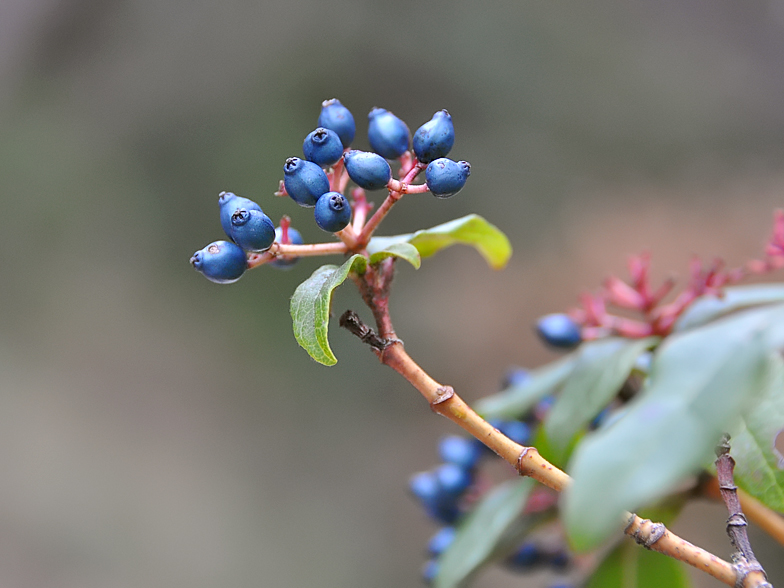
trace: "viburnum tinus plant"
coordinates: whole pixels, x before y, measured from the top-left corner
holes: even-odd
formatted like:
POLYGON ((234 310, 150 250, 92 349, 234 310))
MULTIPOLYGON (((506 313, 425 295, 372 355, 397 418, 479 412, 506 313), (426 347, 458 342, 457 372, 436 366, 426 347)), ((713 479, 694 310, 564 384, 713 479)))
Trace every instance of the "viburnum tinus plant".
POLYGON ((457 243, 475 247, 493 269, 503 269, 511 254, 509 240, 481 216, 471 215, 431 228, 394 236, 377 236, 381 222, 403 196, 429 193, 438 198, 454 197, 465 185, 472 169, 467 162, 448 159, 456 134, 448 111, 438 111, 411 136, 407 124, 386 109, 372 109, 366 134, 371 151, 352 150, 356 129, 352 113, 335 99, 324 101, 316 128, 305 137, 302 157, 287 158, 277 194, 313 211, 315 223, 334 239, 307 245, 286 215, 276 228, 257 203, 226 191, 219 195, 220 220, 228 240, 215 241, 193 255, 191 264, 213 282, 229 284, 260 265, 289 268, 301 257, 340 256, 343 264, 320 266, 295 289, 290 306, 295 338, 314 360, 328 366, 337 362, 327 340, 333 290, 349 279, 357 286, 373 318, 373 328, 350 309, 338 321, 416 388, 434 411, 457 423, 469 436, 449 435, 439 443, 440 466, 411 476, 410 489, 429 516, 442 525, 430 541, 423 577, 438 588, 464 586, 481 568, 496 561, 522 572, 549 565, 557 585, 604 587, 648 585, 688 586, 683 564, 689 564, 734 587, 770 586, 745 536, 746 516, 784 544, 784 434, 784 284, 738 285, 746 279, 784 267, 784 212, 776 212, 774 231, 762 258, 728 270, 721 262, 692 261, 690 282, 676 295, 673 280, 654 288, 649 279, 649 259, 646 255, 630 258, 630 282, 612 276, 597 293, 582 295, 580 308, 542 317, 535 328, 545 344, 569 352, 554 362, 531 370, 517 369, 508 374, 502 391, 468 407, 451 386, 437 382, 408 355, 393 326, 388 304, 396 265, 401 259, 419 269, 421 260, 457 243), (676 517, 686 501, 697 496, 722 497, 729 511, 727 530, 733 547, 730 562, 685 541, 664 527, 676 517), (500 481, 483 467, 494 453, 511 465, 515 475, 500 481), (375 212, 366 192, 381 191, 384 197, 375 212), (648 550, 621 539, 624 533, 648 550))

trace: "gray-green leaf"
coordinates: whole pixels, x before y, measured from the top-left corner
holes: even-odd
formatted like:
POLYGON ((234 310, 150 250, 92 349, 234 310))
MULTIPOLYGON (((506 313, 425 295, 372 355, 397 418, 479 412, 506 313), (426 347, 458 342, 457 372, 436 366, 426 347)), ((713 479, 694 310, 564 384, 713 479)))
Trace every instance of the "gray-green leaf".
POLYGON ((703 296, 699 298, 679 317, 674 326, 674 331, 680 331, 704 324, 719 317, 741 309, 760 305, 784 302, 784 284, 757 284, 752 285, 729 287, 724 289, 724 294, 721 298, 714 296, 703 296))
POLYGON ((409 243, 403 242, 398 243, 392 243, 385 248, 380 250, 375 250, 370 254, 369 263, 374 264, 379 262, 388 257, 395 257, 403 259, 412 265, 417 270, 421 265, 421 257, 417 248, 409 243))
POLYGON ((688 574, 683 563, 659 553, 640 548, 627 540, 620 543, 602 562, 589 579, 586 588, 690 588, 691 582, 688 574))

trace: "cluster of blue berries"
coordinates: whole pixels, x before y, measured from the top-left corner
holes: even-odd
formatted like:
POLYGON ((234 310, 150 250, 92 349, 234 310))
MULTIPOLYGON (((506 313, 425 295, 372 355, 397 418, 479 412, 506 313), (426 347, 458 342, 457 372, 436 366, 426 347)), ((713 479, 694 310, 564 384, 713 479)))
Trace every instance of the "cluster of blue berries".
MULTIPOLYGON (((303 144, 303 157, 287 158, 283 167, 284 177, 279 194, 290 196, 300 207, 313 208, 316 225, 326 232, 338 233, 350 225, 352 217, 352 205, 342 192, 346 184, 339 179, 343 168, 348 177, 362 190, 391 189, 393 178, 389 160, 407 157, 411 179, 424 170, 427 190, 440 199, 452 196, 463 188, 470 173, 470 163, 446 158, 456 140, 451 115, 445 110, 437 111, 430 120, 417 129, 413 136, 404 122, 388 110, 374 107, 369 114, 368 139, 372 152, 350 149, 356 134, 356 125, 352 113, 336 99, 323 101, 316 128, 305 137, 303 144), (411 162, 410 148, 417 159, 411 162)), ((192 256, 191 264, 213 282, 230 283, 239 279, 247 268, 247 255, 266 252, 275 241, 282 244, 303 244, 300 232, 282 226, 277 228, 256 202, 224 191, 219 198, 221 224, 229 240, 213 242, 192 256)), ((270 264, 279 267, 289 267, 297 258, 277 256, 270 264)))

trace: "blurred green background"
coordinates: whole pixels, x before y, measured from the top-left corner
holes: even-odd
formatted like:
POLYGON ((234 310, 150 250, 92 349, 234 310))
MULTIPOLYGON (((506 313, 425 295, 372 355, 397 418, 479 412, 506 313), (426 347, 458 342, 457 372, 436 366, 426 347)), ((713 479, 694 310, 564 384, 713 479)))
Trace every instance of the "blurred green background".
MULTIPOLYGON (((417 393, 346 333, 333 327, 332 345, 341 362, 331 369, 315 364, 294 342, 287 299, 318 262, 305 260, 288 273, 261 268, 230 287, 211 284, 187 265, 192 252, 221 237, 216 195, 226 189, 257 200, 274 220, 287 213, 309 242, 324 239, 309 211, 273 197, 286 157, 300 154, 302 138, 314 127, 322 99, 337 97, 355 113, 359 148, 366 147, 366 113, 374 106, 389 108, 415 129, 443 107, 453 115, 457 136, 452 155, 473 163, 468 187, 450 201, 411 196, 392 212, 383 232, 408 232, 476 211, 508 233, 516 252, 507 270, 495 273, 470 249, 453 248, 426 262, 421 270, 400 269, 391 309, 407 349, 435 378, 452 385, 470 401, 496 390, 503 372, 512 365, 533 366, 554 357, 537 343, 530 326, 538 315, 566 308, 611 272, 623 272, 627 253, 651 250, 656 276, 684 275, 692 253, 737 263, 760 252, 784 187, 784 3, 704 0, 684 2, 379 2, 370 0, 189 2, 172 0, 4 0, 0 6, 0 178, 5 204, 0 220, 0 296, 0 585, 9 587, 418 586, 424 547, 435 527, 405 492, 408 475, 436 463, 436 439, 456 428, 430 412, 417 393)), ((722 508, 696 508, 676 530, 728 557, 722 508)), ((524 585, 519 578, 497 569, 479 579, 478 587, 524 585)), ((336 295, 334 312, 362 308, 358 296, 346 287, 336 295)), ((761 562, 770 567, 782 550, 755 537, 761 562)))

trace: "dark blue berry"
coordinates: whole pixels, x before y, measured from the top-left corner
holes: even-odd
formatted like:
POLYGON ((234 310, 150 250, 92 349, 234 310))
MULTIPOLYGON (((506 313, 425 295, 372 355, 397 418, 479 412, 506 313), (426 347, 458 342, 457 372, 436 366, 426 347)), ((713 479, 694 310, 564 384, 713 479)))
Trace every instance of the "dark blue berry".
POLYGON ((507 564, 513 568, 522 569, 529 569, 540 563, 542 560, 542 553, 536 544, 532 542, 526 542, 515 552, 507 559, 507 564))
POLYGON ((454 540, 456 533, 455 527, 451 526, 444 526, 436 534, 431 537, 428 544, 428 552, 432 555, 437 557, 447 550, 454 540))
POLYGON ((377 190, 385 187, 391 178, 392 173, 389 164, 384 157, 376 153, 352 150, 343 154, 346 169, 350 178, 359 186, 367 190, 377 190))
POLYGON ((387 110, 380 108, 373 108, 369 114, 368 138, 373 151, 388 159, 395 159, 399 157, 409 148, 410 136, 409 129, 403 121, 387 110))
POLYGON ((419 161, 423 163, 429 163, 433 160, 447 156, 453 145, 455 137, 454 128, 450 114, 445 110, 441 110, 433 115, 432 119, 423 125, 414 133, 412 141, 413 149, 419 161))
POLYGON ((472 477, 470 471, 453 463, 444 463, 436 468, 434 472, 440 488, 446 497, 456 498, 462 495, 470 486, 472 482, 472 477))
POLYGON ((429 585, 433 584, 438 574, 439 569, 439 565, 438 560, 432 559, 427 561, 424 565, 422 569, 422 577, 424 582, 429 585))
POLYGON ((579 345, 582 341, 582 337, 579 325, 567 314, 559 313, 545 315, 537 321, 536 330, 541 339, 546 343, 553 347, 570 349, 579 345))
POLYGON ((239 208, 231 215, 231 230, 230 235, 237 245, 246 251, 259 252, 267 250, 273 243, 275 236, 275 228, 273 222, 262 212, 258 210, 248 210, 244 208, 239 208))
POLYGON ((327 192, 320 197, 316 204, 314 214, 317 225, 323 230, 329 232, 336 232, 342 230, 349 224, 352 212, 348 200, 341 194, 337 192, 327 192))
POLYGON ((530 371, 524 368, 513 368, 506 373, 502 383, 502 389, 506 389, 512 387, 517 387, 525 385, 526 383, 530 381, 531 377, 530 371))
POLYGON ((434 505, 438 503, 441 492, 438 480, 433 472, 429 471, 425 471, 413 475, 409 481, 409 487, 412 493, 425 505, 434 505))
POLYGON ((339 161, 343 154, 343 146, 339 137, 335 132, 325 128, 319 127, 307 135, 303 143, 303 152, 306 159, 320 166, 330 166, 339 161))
MULTIPOLYGON (((278 256, 268 264, 279 269, 287 269, 294 265, 299 259, 299 257, 293 256, 278 256)), ((299 231, 290 227, 288 228, 288 244, 302 245, 304 241, 299 231)), ((275 229, 275 242, 280 243, 282 238, 282 230, 280 226, 275 229)))
POLYGON ((223 284, 235 282, 241 277, 247 268, 247 259, 244 251, 237 244, 227 241, 217 241, 194 253, 190 260, 192 266, 210 280, 214 282, 223 284))
POLYGON ((253 201, 246 198, 240 197, 230 192, 221 192, 219 196, 220 222, 224 231, 229 238, 233 238, 231 234, 232 225, 231 220, 232 214, 237 210, 241 208, 248 210, 254 210, 261 211, 261 207, 253 201))
POLYGON ((322 109, 318 119, 318 126, 334 131, 338 135, 344 148, 348 148, 353 140, 355 135, 356 129, 354 118, 350 111, 336 99, 327 100, 322 103, 322 109))
POLYGON ((429 163, 425 171, 426 179, 426 184, 433 195, 439 198, 447 198, 456 194, 463 188, 470 174, 470 163, 463 161, 456 162, 446 158, 439 158, 429 163))
POLYGON ((476 466, 482 454, 480 447, 473 440, 457 435, 450 435, 440 440, 439 447, 439 452, 441 459, 445 462, 454 464, 466 470, 471 470, 476 466))
POLYGON ((529 426, 523 422, 515 420, 509 421, 501 421, 496 427, 502 433, 510 439, 521 445, 525 445, 528 444, 531 438, 531 432, 529 426))
POLYGON ((555 552, 549 555, 549 563, 551 567, 558 571, 563 571, 568 567, 571 562, 571 558, 569 552, 564 549, 560 549, 555 552))
POLYGON ((323 169, 315 163, 294 157, 287 159, 284 165, 284 183, 286 191, 293 200, 302 207, 314 207, 320 196, 329 191, 329 181, 323 169))
MULTIPOLYGON (((418 473, 411 477, 409 484, 411 492, 419 499, 429 516, 436 520, 448 525, 453 523, 460 517, 460 511, 457 505, 457 496, 448 493, 438 475, 438 470, 418 473)), ((454 483, 447 479, 447 483, 454 483)))

